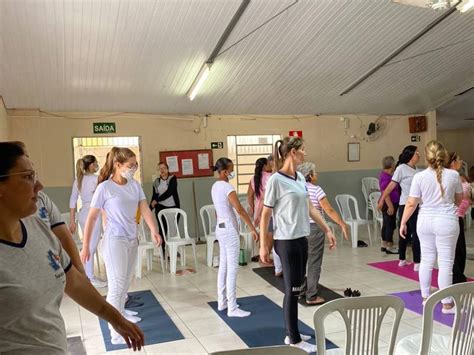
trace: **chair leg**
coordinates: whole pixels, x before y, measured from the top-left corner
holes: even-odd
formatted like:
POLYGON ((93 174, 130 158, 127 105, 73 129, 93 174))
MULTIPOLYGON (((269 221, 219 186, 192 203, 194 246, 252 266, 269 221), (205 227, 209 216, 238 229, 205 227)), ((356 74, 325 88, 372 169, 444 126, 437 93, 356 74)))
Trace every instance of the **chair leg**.
POLYGON ((212 267, 213 251, 213 244, 214 244, 211 240, 207 240, 206 243, 207 261, 207 265, 208 267, 212 267))
POLYGON ((357 248, 358 244, 358 225, 354 223, 352 223, 350 224, 351 230, 352 248, 357 248))
MULTIPOLYGON (((194 243, 192 244, 193 254, 195 266, 195 270, 197 273, 197 263, 196 248, 196 244, 194 243)), ((212 253, 211 255, 211 261, 212 259, 212 253)))
POLYGON ((172 274, 176 274, 177 260, 177 255, 178 249, 176 245, 172 244, 170 248, 170 273, 172 274))
POLYGON ((147 271, 152 271, 153 257, 153 249, 149 249, 145 252, 147 252, 147 271))
POLYGON ((182 246, 181 249, 181 266, 183 267, 185 266, 186 258, 186 246, 182 246))
POLYGON ((166 263, 164 263, 164 258, 163 251, 161 247, 162 246, 158 247, 158 255, 160 260, 162 272, 164 275, 165 271, 165 267, 166 263))
MULTIPOLYGON (((372 245, 372 241, 371 232, 370 224, 367 224, 369 236, 369 244, 372 245)), ((375 224, 375 221, 374 222, 375 224)))

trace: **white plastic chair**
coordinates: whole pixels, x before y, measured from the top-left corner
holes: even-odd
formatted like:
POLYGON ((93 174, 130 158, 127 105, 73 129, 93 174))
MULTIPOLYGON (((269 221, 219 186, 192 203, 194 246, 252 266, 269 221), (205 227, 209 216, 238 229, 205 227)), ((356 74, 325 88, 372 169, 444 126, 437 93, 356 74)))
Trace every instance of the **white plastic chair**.
POLYGON ((473 207, 471 206, 470 206, 467 211, 465 217, 466 223, 466 228, 469 229, 471 228, 472 222, 471 212, 473 207))
MULTIPOLYGON (((327 214, 323 211, 322 217, 323 217, 326 222, 326 223, 331 230, 334 236, 337 238, 336 230, 337 229, 335 228, 340 226, 334 222, 329 218, 328 218, 327 214)), ((338 246, 342 246, 344 239, 343 233, 342 232, 340 233, 341 237, 341 244, 338 246)))
POLYGON ((215 234, 215 230, 217 222, 215 207, 212 205, 206 205, 201 207, 200 211, 200 215, 205 236, 206 244, 206 248, 207 252, 206 257, 207 266, 212 267, 214 244, 217 239, 215 234))
POLYGON ((319 307, 314 313, 313 319, 316 336, 317 355, 332 354, 372 354, 377 355, 378 351, 380 332, 383 320, 388 310, 392 308, 395 312, 395 318, 393 322, 390 339, 388 354, 393 354, 395 343, 400 322, 404 309, 404 304, 402 300, 394 296, 387 295, 385 296, 373 296, 353 298, 342 298, 331 301, 319 307), (336 349, 326 350, 325 345, 325 331, 324 322, 326 317, 333 312, 338 312, 345 323, 346 337, 345 349, 336 349))
POLYGON ((160 259, 160 261, 163 274, 165 269, 164 264, 164 259, 163 252, 161 246, 157 247, 151 240, 149 230, 145 225, 143 218, 141 218, 138 227, 138 237, 139 241, 138 250, 137 261, 135 271, 135 277, 139 279, 142 277, 142 265, 143 259, 146 255, 147 261, 147 271, 152 271, 153 257, 155 251, 160 259))
MULTIPOLYGON (((252 234, 245 222, 241 220, 240 216, 237 216, 239 223, 239 235, 243 238, 244 242, 244 248, 246 256, 246 261, 249 262, 254 252, 254 242, 252 234)), ((240 197, 239 201, 244 209, 248 214, 249 209, 249 205, 246 197, 240 197)))
POLYGON ((474 352, 474 282, 467 282, 453 285, 432 294, 427 300, 424 307, 422 326, 422 333, 408 336, 404 338, 397 344, 396 353, 402 355, 408 354, 433 355, 472 355, 474 352), (437 334, 433 337, 433 311, 436 305, 443 299, 451 296, 455 301, 456 312, 450 336, 446 336, 437 334))
POLYGON ((195 267, 196 272, 197 270, 196 243, 195 239, 189 236, 187 221, 187 215, 184 210, 177 208, 171 208, 169 209, 164 209, 158 213, 158 218, 166 243, 165 257, 167 257, 169 252, 170 258, 170 272, 175 275, 176 271, 177 257, 179 247, 182 250, 181 255, 181 266, 185 266, 185 257, 186 259, 185 247, 188 245, 192 245, 195 267), (182 236, 179 229, 178 216, 181 216, 184 227, 184 236, 182 236), (167 231, 164 227, 163 218, 165 218, 167 225, 167 231))
POLYGON ((227 350, 210 353, 210 355, 308 355, 305 351, 301 349, 296 347, 286 346, 278 345, 280 346, 271 346, 251 348, 243 349, 231 350, 227 350))
MULTIPOLYGON (((366 206, 366 218, 368 221, 369 217, 369 211, 373 209, 370 201, 369 198, 370 193, 374 192, 375 191, 380 191, 379 182, 377 178, 373 177, 364 177, 366 178, 362 178, 362 192, 365 200, 366 206)), ((373 215, 372 218, 374 217, 373 215)))
POLYGON ((358 239, 358 230, 360 225, 367 225, 369 236, 369 243, 372 244, 370 225, 370 221, 361 218, 359 214, 359 210, 358 205, 356 198, 351 195, 346 194, 342 194, 335 197, 336 202, 343 220, 346 224, 350 226, 351 232, 352 247, 357 249, 358 239), (354 209, 355 219, 351 209, 351 202, 354 209))
POLYGON ((379 226, 380 230, 382 229, 383 221, 383 217, 382 212, 377 208, 378 200, 379 202, 381 196, 381 192, 380 191, 377 191, 370 193, 369 198, 370 203, 374 221, 374 233, 377 233, 377 225, 379 226))

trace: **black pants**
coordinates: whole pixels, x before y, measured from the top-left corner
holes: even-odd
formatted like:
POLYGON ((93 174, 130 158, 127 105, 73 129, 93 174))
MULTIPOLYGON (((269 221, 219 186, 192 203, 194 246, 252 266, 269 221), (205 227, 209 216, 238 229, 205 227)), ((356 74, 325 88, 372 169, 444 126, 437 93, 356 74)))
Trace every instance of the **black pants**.
POLYGON ((384 207, 382 211, 383 217, 383 222, 381 230, 381 236, 382 240, 389 243, 393 243, 393 234, 396 229, 396 222, 397 216, 398 204, 394 204, 394 213, 391 215, 388 214, 386 205, 384 205, 384 207))
POLYGON ((283 306, 285 322, 287 333, 291 344, 295 344, 301 341, 298 325, 298 298, 304 278, 306 270, 306 266, 308 254, 308 243, 305 237, 291 240, 275 240, 275 249, 281 260, 283 272, 285 291, 283 306))
MULTIPOLYGON (((406 260, 406 250, 408 242, 411 241, 413 254, 413 259, 414 263, 420 263, 421 257, 421 253, 419 240, 416 229, 418 213, 418 208, 416 208, 409 220, 407 222, 407 229, 406 238, 399 238, 399 260, 406 260)), ((399 217, 401 221, 405 207, 405 205, 399 205, 399 217)))
POLYGON ((467 253, 466 252, 466 244, 464 230, 464 220, 460 216, 459 220, 460 232, 458 237, 455 251, 455 255, 453 267, 453 284, 465 282, 468 281, 464 273, 466 262, 467 253))

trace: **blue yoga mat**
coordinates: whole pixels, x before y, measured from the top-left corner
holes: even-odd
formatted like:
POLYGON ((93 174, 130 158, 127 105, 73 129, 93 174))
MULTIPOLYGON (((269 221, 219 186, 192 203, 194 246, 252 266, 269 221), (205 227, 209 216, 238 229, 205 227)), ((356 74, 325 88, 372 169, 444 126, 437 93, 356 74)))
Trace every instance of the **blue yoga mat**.
MULTIPOLYGON (((226 323, 250 348, 256 347, 280 345, 284 345, 284 339, 286 335, 283 312, 282 308, 266 297, 262 295, 238 298, 238 302, 241 309, 252 312, 251 316, 242 318, 234 317, 227 317, 226 311, 217 311, 217 302, 208 302, 211 307, 226 323)), ((309 335, 313 336, 309 343, 315 344, 314 334, 314 330, 299 320, 299 330, 301 334, 309 335)), ((335 344, 326 339, 326 349, 338 348, 335 344)))
MULTIPOLYGON (((168 315, 150 290, 129 293, 129 295, 139 298, 139 302, 143 303, 144 306, 129 308, 129 310, 139 312, 138 316, 143 320, 137 324, 140 326, 145 335, 145 345, 148 345, 167 342, 184 339, 184 337, 168 315)), ((115 345, 111 344, 110 332, 106 321, 100 319, 100 325, 105 345, 107 351, 111 351, 128 348, 126 344, 115 345)))

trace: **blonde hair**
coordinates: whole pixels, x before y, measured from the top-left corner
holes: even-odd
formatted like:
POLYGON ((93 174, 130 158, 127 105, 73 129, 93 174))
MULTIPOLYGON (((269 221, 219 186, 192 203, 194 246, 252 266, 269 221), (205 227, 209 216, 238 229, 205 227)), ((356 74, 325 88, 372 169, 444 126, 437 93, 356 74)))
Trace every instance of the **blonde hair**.
POLYGON ((99 184, 109 179, 110 176, 114 174, 115 168, 115 163, 119 163, 123 164, 129 159, 136 156, 134 152, 130 148, 125 148, 113 147, 107 155, 106 163, 105 164, 100 171, 98 180, 98 184, 99 184))
POLYGON ((76 165, 76 176, 78 189, 80 192, 82 185, 83 178, 86 173, 87 173, 89 168, 91 164, 95 163, 97 160, 95 156, 91 155, 85 155, 85 156, 77 160, 76 165))
POLYGON ((442 175, 444 167, 445 167, 449 157, 449 155, 447 151, 441 142, 435 140, 431 140, 433 141, 428 142, 425 148, 425 155, 429 166, 436 171, 436 175, 438 183, 439 183, 442 197, 444 197, 444 189, 442 185, 442 175))
POLYGON ((299 137, 286 137, 281 140, 276 141, 275 145, 274 156, 275 167, 275 171, 278 171, 283 165, 284 161, 288 156, 292 149, 298 150, 302 148, 303 144, 303 139, 299 137))

